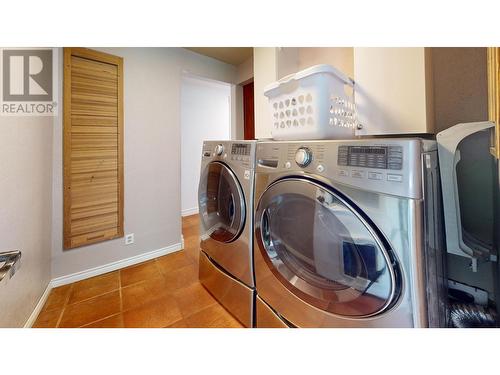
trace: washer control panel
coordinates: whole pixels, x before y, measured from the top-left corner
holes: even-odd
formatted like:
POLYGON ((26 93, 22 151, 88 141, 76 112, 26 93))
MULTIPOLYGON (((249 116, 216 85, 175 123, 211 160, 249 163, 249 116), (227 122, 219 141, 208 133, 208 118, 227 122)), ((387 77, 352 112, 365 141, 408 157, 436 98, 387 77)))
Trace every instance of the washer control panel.
POLYGON ((311 141, 273 141, 257 143, 256 164, 257 173, 272 173, 277 175, 288 174, 300 174, 320 176, 334 182, 348 185, 365 190, 413 198, 419 198, 422 194, 420 179, 422 172, 422 160, 423 140, 414 138, 402 139, 390 138, 380 139, 346 140, 311 141))
POLYGON ((337 162, 339 166, 345 166, 371 168, 382 169, 401 170, 403 167, 403 150, 402 146, 354 146, 342 145, 338 147, 338 153, 337 162))

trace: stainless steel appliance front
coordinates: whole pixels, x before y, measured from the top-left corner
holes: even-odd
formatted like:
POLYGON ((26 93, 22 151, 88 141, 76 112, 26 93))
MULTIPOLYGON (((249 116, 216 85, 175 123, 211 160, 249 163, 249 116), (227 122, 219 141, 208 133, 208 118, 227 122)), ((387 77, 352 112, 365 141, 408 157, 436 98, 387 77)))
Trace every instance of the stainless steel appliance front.
POLYGON ((253 327, 253 304, 255 291, 234 278, 215 264, 203 251, 199 259, 199 277, 200 281, 222 305, 236 317, 241 323, 247 327, 253 327))
MULTIPOLYGON (((253 245, 253 196, 255 149, 255 141, 207 141, 203 143, 200 181, 198 191, 200 223, 200 248, 206 255, 200 263, 200 280, 224 306, 247 326, 252 326, 253 298, 248 298, 248 292, 253 295, 255 286, 254 278, 252 249, 253 245), (234 285, 234 291, 242 291, 241 298, 227 298, 228 285, 234 285)), ((234 296, 231 291, 230 296, 234 296)))
MULTIPOLYGON (((434 305, 428 306, 427 291, 437 292, 442 285, 443 272, 433 272, 434 279, 427 277, 427 251, 431 251, 427 245, 426 209, 422 176, 423 148, 427 149, 426 155, 431 159, 426 165, 437 169, 434 150, 428 148, 433 145, 418 139, 353 140, 351 141, 274 142, 258 143, 257 153, 255 205, 255 249, 254 253, 257 295, 288 324, 301 327, 418 327, 433 325, 443 306, 440 299, 431 299, 434 305), (355 158, 351 164, 337 158, 344 157, 346 147, 355 147, 355 158), (390 155, 379 156, 387 150, 397 150, 390 155), (372 162, 371 155, 376 155, 376 160, 372 162)), ((257 309, 257 326, 265 326, 259 318, 257 309)))

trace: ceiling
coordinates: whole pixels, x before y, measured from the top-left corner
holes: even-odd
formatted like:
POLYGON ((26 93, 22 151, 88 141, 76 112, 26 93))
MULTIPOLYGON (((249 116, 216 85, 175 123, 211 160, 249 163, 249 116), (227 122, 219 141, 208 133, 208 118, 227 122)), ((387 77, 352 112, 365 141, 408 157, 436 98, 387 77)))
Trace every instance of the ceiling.
POLYGON ((223 62, 228 63, 234 65, 239 65, 245 61, 253 55, 253 47, 188 47, 188 49, 197 53, 214 58, 223 62))

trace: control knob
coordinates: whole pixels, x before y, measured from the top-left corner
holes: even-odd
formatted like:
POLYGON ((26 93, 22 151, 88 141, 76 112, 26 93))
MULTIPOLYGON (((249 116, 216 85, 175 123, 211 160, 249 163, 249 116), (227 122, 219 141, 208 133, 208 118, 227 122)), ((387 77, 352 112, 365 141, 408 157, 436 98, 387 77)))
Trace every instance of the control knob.
POLYGON ((224 146, 221 144, 217 144, 219 145, 216 145, 215 149, 215 153, 217 156, 221 156, 223 154, 224 150, 224 146))
POLYGON ((297 151, 295 155, 295 160, 298 166, 302 167, 306 167, 311 163, 312 159, 312 153, 309 148, 305 147, 300 147, 297 151))

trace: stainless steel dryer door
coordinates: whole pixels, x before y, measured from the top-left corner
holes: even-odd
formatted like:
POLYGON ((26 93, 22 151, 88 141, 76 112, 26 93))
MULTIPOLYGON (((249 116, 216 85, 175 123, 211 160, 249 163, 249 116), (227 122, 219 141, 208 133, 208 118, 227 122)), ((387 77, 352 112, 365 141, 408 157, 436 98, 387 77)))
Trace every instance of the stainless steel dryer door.
POLYGON ((322 310, 341 316, 356 318, 366 317, 381 313, 395 303, 402 286, 402 281, 396 259, 378 231, 345 197, 334 189, 315 181, 297 177, 279 180, 268 187, 259 201, 255 217, 255 225, 257 245, 267 265, 275 276, 285 287, 302 300, 322 310))
POLYGON ((200 219, 203 230, 202 236, 208 235, 216 241, 227 243, 236 240, 240 234, 243 228, 245 219, 245 202, 242 190, 236 176, 225 164, 218 162, 211 162, 206 167, 200 179, 199 191, 198 191, 200 219))

